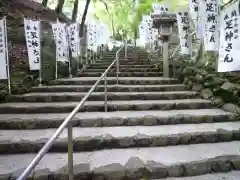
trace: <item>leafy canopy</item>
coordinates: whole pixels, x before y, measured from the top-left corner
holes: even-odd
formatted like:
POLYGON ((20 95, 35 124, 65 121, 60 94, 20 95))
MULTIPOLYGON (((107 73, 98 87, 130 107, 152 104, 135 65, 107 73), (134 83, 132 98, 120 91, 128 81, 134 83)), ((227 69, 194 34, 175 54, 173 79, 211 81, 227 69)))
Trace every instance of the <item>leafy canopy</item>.
POLYGON ((97 19, 99 19, 107 24, 110 28, 112 32, 115 39, 120 39, 121 36, 128 39, 133 39, 134 37, 137 33, 139 24, 142 18, 142 15, 146 14, 146 15, 150 13, 152 10, 152 4, 155 3, 160 3, 166 5, 171 9, 169 10, 174 10, 179 7, 183 6, 187 6, 188 0, 141 0, 137 6, 134 13, 133 4, 133 0, 93 0, 93 2, 95 10, 94 12, 97 19))

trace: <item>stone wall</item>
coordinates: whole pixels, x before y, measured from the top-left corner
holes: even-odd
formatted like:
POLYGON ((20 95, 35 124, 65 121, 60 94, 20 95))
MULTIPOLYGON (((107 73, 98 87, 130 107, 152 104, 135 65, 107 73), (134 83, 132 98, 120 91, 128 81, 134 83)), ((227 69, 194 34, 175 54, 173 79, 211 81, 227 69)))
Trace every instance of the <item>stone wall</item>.
MULTIPOLYGON (((240 79, 237 73, 217 73, 216 68, 216 63, 210 63, 206 64, 194 61, 182 61, 177 64, 174 69, 175 77, 179 78, 186 85, 189 90, 193 90, 199 92, 202 98, 211 100, 215 105, 224 109, 228 111, 236 113, 240 115, 240 79)), ((214 62, 216 61, 211 61, 214 62)))

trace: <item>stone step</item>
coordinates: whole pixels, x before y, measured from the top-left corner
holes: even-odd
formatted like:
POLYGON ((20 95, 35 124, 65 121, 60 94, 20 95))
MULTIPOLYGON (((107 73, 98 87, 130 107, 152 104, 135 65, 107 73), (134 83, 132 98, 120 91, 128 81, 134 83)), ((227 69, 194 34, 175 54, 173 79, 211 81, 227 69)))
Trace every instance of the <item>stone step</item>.
MULTIPOLYGON (((162 100, 181 99, 188 99, 195 98, 199 97, 198 93, 190 91, 178 91, 174 92, 169 91, 171 92, 108 92, 107 94, 107 98, 109 101, 116 100, 162 100)), ((53 92, 55 93, 29 93, 21 95, 13 95, 9 97, 8 96, 8 101, 13 102, 59 102, 76 101, 80 101, 87 94, 84 92, 77 92, 57 93, 53 92)), ((104 92, 93 92, 91 96, 88 99, 88 101, 104 101, 105 97, 105 96, 104 92)))
MULTIPOLYGON (((136 77, 134 76, 138 77, 142 76, 143 77, 157 77, 162 76, 162 72, 120 72, 119 75, 119 77, 136 77)), ((81 77, 100 77, 102 74, 102 72, 85 72, 83 73, 79 73, 78 76, 81 77)), ((110 72, 106 75, 109 77, 116 77, 116 72, 110 72)))
MULTIPOLYGON (((150 62, 146 61, 145 62, 143 61, 120 61, 120 65, 151 65, 150 62)), ((100 62, 94 62, 94 65, 98 66, 101 65, 109 66, 112 62, 113 61, 109 62, 105 62, 104 61, 100 62)))
MULTIPOLYGON (((183 91, 186 89, 185 85, 179 84, 169 84, 165 85, 108 85, 107 88, 107 92, 147 92, 166 91, 183 91)), ((58 85, 54 86, 40 86, 34 87, 30 89, 30 92, 88 92, 92 86, 93 85, 58 85)), ((104 92, 104 85, 98 85, 94 91, 95 92, 104 92)))
MULTIPOLYGON (((125 61, 130 60, 139 60, 137 56, 129 56, 125 59, 125 56, 121 56, 119 57, 121 61, 122 60, 127 60, 125 61)), ((104 56, 101 60, 105 61, 105 60, 109 61, 113 61, 116 57, 117 56, 104 56)), ((145 60, 147 59, 147 57, 143 57, 140 59, 145 60)))
MULTIPOLYGON (((102 149, 124 148, 137 147, 153 147, 166 146, 183 145, 205 143, 212 143, 233 141, 240 140, 240 122, 225 122, 223 123, 191 124, 166 125, 158 126, 145 126, 111 127, 95 127, 91 128, 75 127, 73 129, 73 148, 74 152, 81 151, 92 151, 102 149)), ((0 154, 8 154, 29 153, 38 152, 57 129, 47 129, 43 130, 0 130, 0 154)), ((66 128, 48 152, 68 152, 68 133, 66 128)))
MULTIPOLYGON (((179 80, 170 78, 158 77, 119 77, 119 81, 118 83, 124 85, 155 85, 160 84, 158 85, 165 84, 179 84, 179 80)), ((98 79, 99 81, 99 77, 76 77, 78 78, 60 79, 56 80, 51 82, 51 85, 93 85, 98 79)), ((113 85, 117 83, 117 80, 116 77, 107 77, 107 81, 108 85, 113 85)), ((99 84, 104 84, 104 83, 103 79, 99 84)))
MULTIPOLYGON (((121 65, 120 63, 120 68, 153 68, 156 66, 152 65, 121 65)), ((103 65, 99 64, 101 65, 97 64, 99 65, 93 64, 89 66, 88 69, 107 69, 109 65, 103 65)), ((115 65, 111 68, 116 68, 116 65, 115 65)))
MULTIPOLYGON (((135 63, 139 63, 140 64, 144 63, 148 64, 151 62, 147 59, 130 59, 126 60, 124 59, 120 59, 120 64, 135 63)), ((95 61, 95 63, 112 63, 114 59, 103 59, 95 61)))
MULTIPOLYGON (((186 177, 170 178, 166 178, 163 180, 239 180, 240 175, 240 171, 233 171, 225 173, 220 173, 208 174, 196 176, 186 177)), ((157 179, 150 179, 153 180, 157 180, 157 179)), ((162 180, 163 179, 159 179, 158 180, 162 180)))
MULTIPOLYGON (((177 110, 155 111, 126 111, 104 112, 87 112, 77 113, 71 121, 73 126, 82 127, 102 127, 125 126, 135 126, 140 125, 147 126, 179 124, 198 124, 202 123, 225 122, 232 122, 237 121, 237 118, 232 114, 219 109, 186 109, 182 110, 177 110)), ((68 113, 53 113, 49 114, 0 114, 0 129, 37 129, 58 128, 66 117, 68 116, 68 113)))
MULTIPOLYGON (((140 111, 149 110, 155 110, 188 109, 197 109, 201 108, 203 109, 212 108, 212 102, 207 100, 199 99, 181 99, 179 100, 144 100, 140 101, 136 100, 128 101, 108 101, 107 103, 108 111, 134 111, 136 110, 140 111)), ((34 103, 30 103, 24 102, 26 103, 6 103, 0 104, 0 113, 4 114, 15 113, 50 113, 67 112, 71 112, 76 106, 80 102, 62 102, 34 103)), ((84 106, 78 111, 82 112, 88 111, 86 112, 104 111, 104 101, 87 101, 84 106)))
MULTIPOLYGON (((100 150, 92 152, 75 152, 73 156, 75 177, 76 175, 80 179, 86 180, 89 179, 112 179, 116 180, 125 179, 140 179, 144 177, 148 179, 151 178, 177 177, 190 176, 220 172, 227 172, 231 170, 240 170, 240 153, 239 149, 240 145, 240 141, 234 141, 232 142, 227 142, 208 144, 200 144, 172 146, 161 147, 141 148, 118 149, 106 150, 100 150)), ((34 180, 40 177, 42 178, 63 179, 68 179, 67 166, 68 157, 66 153, 47 153, 41 160, 35 169, 32 175, 34 180)), ((28 153, 30 154, 4 155, 0 155, 0 163, 1 161, 0 172, 1 176, 7 179, 12 178, 16 178, 31 161, 35 157, 36 153, 28 153)))
MULTIPOLYGON (((158 72, 161 71, 157 68, 120 68, 120 72, 158 72)), ((85 71, 88 72, 103 72, 106 70, 104 69, 89 69, 89 68, 85 71)), ((113 68, 109 71, 112 72, 116 72, 116 68, 113 68)))

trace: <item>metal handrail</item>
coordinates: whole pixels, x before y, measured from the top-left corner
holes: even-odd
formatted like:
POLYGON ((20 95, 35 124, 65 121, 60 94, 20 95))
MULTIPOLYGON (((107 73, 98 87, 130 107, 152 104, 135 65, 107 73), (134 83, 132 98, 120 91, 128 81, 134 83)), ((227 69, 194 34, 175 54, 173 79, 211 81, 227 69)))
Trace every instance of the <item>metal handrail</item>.
MULTIPOLYGON (((92 93, 103 78, 104 78, 105 84, 104 82, 105 88, 105 92, 104 90, 105 96, 105 101, 104 103, 105 111, 107 111, 107 73, 116 62, 116 72, 117 84, 118 84, 119 64, 119 54, 122 49, 127 45, 125 44, 126 45, 120 47, 118 51, 116 53, 116 57, 113 62, 112 62, 101 76, 95 83, 92 87, 79 103, 70 114, 66 117, 64 121, 52 136, 42 148, 31 162, 24 171, 17 179, 18 180, 25 180, 36 166, 42 158, 49 150, 52 146, 55 141, 67 126, 68 126, 68 166, 69 180, 73 180, 73 142, 72 129, 72 125, 70 122, 71 120, 79 110, 84 104, 88 98, 92 93)), ((125 58, 127 55, 125 51, 125 53, 125 58)))

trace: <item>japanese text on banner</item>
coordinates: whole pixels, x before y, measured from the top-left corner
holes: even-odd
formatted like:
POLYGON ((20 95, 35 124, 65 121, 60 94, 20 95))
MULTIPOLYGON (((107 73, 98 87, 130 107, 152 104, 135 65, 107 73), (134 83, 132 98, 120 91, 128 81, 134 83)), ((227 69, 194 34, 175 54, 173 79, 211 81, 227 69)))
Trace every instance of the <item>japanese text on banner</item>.
POLYGON ((196 27, 198 19, 199 13, 199 1, 197 0, 189 0, 189 11, 196 27))
POLYGON ((204 13, 205 12, 206 13, 205 26, 205 31, 204 40, 205 50, 208 51, 217 51, 219 47, 219 41, 217 28, 218 26, 218 5, 217 0, 206 0, 204 13))
POLYGON ((40 68, 40 21, 36 21, 24 19, 24 24, 26 41, 27 45, 29 61, 30 70, 39 70, 40 68))
POLYGON ((221 72, 236 71, 240 70, 239 51, 240 51, 239 34, 239 10, 238 6, 239 0, 231 5, 222 10, 220 16, 220 43, 221 45, 219 49, 219 51, 218 72, 221 72))
POLYGON ((89 23, 88 26, 88 33, 87 35, 88 39, 87 37, 88 48, 91 49, 96 52, 97 48, 97 31, 96 33, 97 29, 96 25, 93 21, 92 23, 89 23))
POLYGON ((189 55, 191 52, 191 40, 190 33, 189 29, 190 29, 189 21, 188 12, 178 12, 177 14, 177 18, 179 34, 180 38, 181 54, 184 54, 189 55))
POLYGON ((157 13, 161 14, 167 11, 168 11, 168 9, 165 5, 159 4, 152 4, 152 7, 153 13, 157 13))
POLYGON ((53 33, 55 37, 56 49, 56 51, 57 61, 66 62, 68 62, 68 45, 67 36, 66 25, 65 23, 61 23, 57 22, 59 23, 52 24, 53 33))
POLYGON ((71 47, 69 47, 71 51, 72 55, 72 57, 76 57, 74 58, 78 57, 79 53, 80 45, 79 30, 79 24, 75 23, 73 24, 71 24, 68 28, 69 45, 71 47))
POLYGON ((5 79, 9 78, 7 76, 7 56, 6 52, 7 54, 6 47, 7 49, 6 37, 7 35, 5 31, 6 29, 6 21, 5 16, 4 18, 0 20, 0 79, 5 79))

